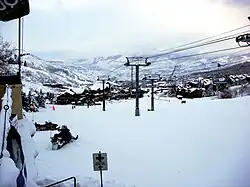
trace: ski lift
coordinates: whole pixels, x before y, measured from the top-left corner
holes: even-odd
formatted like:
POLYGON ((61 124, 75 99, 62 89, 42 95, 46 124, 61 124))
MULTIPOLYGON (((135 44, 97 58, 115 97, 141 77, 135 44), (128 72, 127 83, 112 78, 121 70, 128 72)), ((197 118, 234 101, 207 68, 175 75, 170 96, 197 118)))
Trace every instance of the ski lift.
POLYGON ((152 65, 151 64, 151 62, 146 62, 146 66, 152 65))
POLYGON ((128 66, 129 66, 129 62, 127 62, 123 65, 128 66))
POLYGON ((250 33, 245 34, 241 35, 240 35, 236 37, 236 41, 240 47, 244 46, 239 43, 245 43, 250 46, 250 33))

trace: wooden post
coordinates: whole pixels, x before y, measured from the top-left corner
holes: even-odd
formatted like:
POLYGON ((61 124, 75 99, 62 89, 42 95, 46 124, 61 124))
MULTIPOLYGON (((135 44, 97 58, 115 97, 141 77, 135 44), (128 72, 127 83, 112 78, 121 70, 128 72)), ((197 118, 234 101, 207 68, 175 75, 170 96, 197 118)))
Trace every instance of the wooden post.
MULTIPOLYGON (((9 85, 12 90, 12 101, 13 99, 12 108, 12 114, 17 114, 19 120, 23 118, 22 109, 22 98, 21 94, 22 86, 21 84, 17 84, 15 85, 9 85)), ((5 85, 0 85, 0 97, 1 99, 4 95, 5 91, 5 85)), ((2 103, 0 101, 0 107, 2 103)))

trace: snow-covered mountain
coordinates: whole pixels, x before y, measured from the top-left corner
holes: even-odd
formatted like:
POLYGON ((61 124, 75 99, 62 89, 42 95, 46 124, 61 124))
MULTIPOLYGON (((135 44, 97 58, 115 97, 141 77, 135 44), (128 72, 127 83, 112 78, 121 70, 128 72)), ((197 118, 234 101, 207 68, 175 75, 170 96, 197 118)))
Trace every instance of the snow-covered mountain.
MULTIPOLYGON (((127 61, 124 55, 117 55, 105 57, 97 57, 90 59, 80 59, 61 61, 48 61, 31 54, 28 54, 22 57, 22 62, 26 61, 27 66, 22 66, 22 78, 24 83, 30 87, 41 87, 42 85, 47 83, 60 84, 71 87, 78 87, 96 81, 98 76, 109 76, 114 79, 119 80, 126 80, 130 79, 131 73, 131 68, 122 65, 127 61)), ((187 74, 199 71, 206 71, 216 69, 219 62, 222 65, 229 66, 234 64, 241 63, 245 60, 249 59, 249 55, 235 55, 227 56, 229 55, 221 57, 205 58, 198 57, 173 60, 165 60, 168 58, 172 58, 177 56, 163 56, 149 59, 152 64, 147 67, 141 67, 140 74, 142 76, 147 73, 159 73, 164 76, 169 76, 175 67, 176 70, 174 74, 179 75, 187 74)), ((17 71, 18 67, 17 65, 11 65, 12 71, 17 71)))
MULTIPOLYGON (((116 67, 122 63, 117 63, 109 64, 117 58, 117 56, 104 58, 94 58, 92 63, 86 59, 82 59, 62 61, 48 61, 31 54, 29 54, 22 57, 22 61, 26 62, 27 66, 22 66, 22 80, 25 86, 27 87, 39 89, 44 84, 62 84, 69 87, 79 87, 86 84, 96 81, 97 77, 103 75, 108 74, 109 70, 116 67)), ((9 65, 14 73, 18 70, 18 65, 9 65)))

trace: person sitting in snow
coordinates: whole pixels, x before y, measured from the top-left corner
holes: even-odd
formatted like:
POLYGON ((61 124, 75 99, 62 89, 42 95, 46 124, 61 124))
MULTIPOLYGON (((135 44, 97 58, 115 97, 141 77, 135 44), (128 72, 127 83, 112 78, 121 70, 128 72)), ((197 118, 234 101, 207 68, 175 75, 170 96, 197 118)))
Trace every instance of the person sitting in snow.
POLYGON ((59 133, 54 135, 54 141, 58 141, 56 140, 60 137, 63 141, 67 142, 67 143, 71 141, 72 138, 74 138, 71 133, 67 126, 66 125, 62 125, 62 126, 59 130, 58 128, 59 133))

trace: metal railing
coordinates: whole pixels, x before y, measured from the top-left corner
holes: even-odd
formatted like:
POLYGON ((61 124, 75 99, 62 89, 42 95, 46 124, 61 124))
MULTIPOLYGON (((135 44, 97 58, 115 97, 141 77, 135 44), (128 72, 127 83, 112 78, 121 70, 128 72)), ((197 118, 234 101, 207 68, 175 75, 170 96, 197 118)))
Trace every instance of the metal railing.
POLYGON ((73 182, 74 186, 72 187, 76 187, 77 185, 77 181, 76 177, 71 177, 64 179, 60 181, 56 182, 46 186, 44 187, 49 187, 56 186, 54 185, 60 184, 73 179, 73 182))

